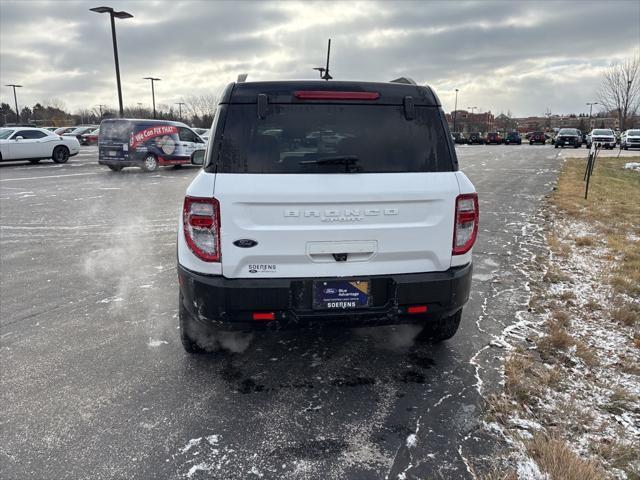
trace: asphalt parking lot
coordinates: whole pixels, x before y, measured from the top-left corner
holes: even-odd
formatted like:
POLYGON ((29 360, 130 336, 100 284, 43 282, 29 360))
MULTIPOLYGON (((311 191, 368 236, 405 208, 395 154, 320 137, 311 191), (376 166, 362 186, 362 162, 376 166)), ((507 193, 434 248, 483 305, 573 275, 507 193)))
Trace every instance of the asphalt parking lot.
POLYGON ((474 280, 471 300, 465 309, 461 329, 453 339, 438 346, 412 344, 410 327, 350 331, 273 333, 254 336, 244 353, 193 357, 183 351, 177 331, 176 225, 185 189, 197 170, 191 167, 163 169, 151 175, 132 168, 116 174, 97 164, 96 147, 85 147, 66 164, 1 164, 0 173, 1 349, 2 353, 0 470, 5 479, 209 478, 230 479, 300 479, 471 478, 466 459, 491 454, 491 442, 477 434, 482 396, 497 385, 502 330, 517 324, 517 311, 526 308, 527 290, 521 267, 529 262, 540 241, 541 220, 536 214, 544 196, 552 189, 561 161, 553 146, 459 146, 460 163, 480 194, 480 236, 474 251, 474 280))

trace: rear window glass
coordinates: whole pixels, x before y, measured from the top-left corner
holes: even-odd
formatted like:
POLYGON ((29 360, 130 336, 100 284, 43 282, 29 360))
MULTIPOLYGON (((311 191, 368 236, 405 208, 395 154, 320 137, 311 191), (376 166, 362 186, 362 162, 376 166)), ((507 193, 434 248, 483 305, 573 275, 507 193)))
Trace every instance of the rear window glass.
POLYGON ((431 172, 450 171, 454 169, 446 132, 441 121, 439 109, 431 107, 416 107, 414 120, 406 120, 403 106, 357 105, 270 105, 265 119, 257 119, 257 108, 255 104, 229 105, 218 163, 218 171, 228 173, 336 173, 431 172))
POLYGON ((132 126, 130 122, 126 121, 113 121, 109 122, 103 122, 100 127, 100 137, 101 141, 105 141, 120 142, 124 143, 129 141, 132 126))

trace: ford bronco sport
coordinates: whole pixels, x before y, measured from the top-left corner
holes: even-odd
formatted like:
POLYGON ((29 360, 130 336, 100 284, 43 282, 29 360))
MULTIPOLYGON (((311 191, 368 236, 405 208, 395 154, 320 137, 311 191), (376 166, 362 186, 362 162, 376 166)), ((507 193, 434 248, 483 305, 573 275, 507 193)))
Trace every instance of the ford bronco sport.
POLYGON ((191 159, 204 167, 188 187, 178 228, 179 319, 182 344, 189 353, 203 352, 202 339, 218 331, 292 328, 331 325, 350 327, 410 323, 424 326, 419 339, 439 341, 452 337, 458 329, 463 306, 469 298, 472 270, 472 251, 478 228, 478 199, 473 185, 459 169, 456 154, 438 96, 428 87, 394 83, 285 81, 229 84, 221 97, 206 154, 196 151, 191 159))

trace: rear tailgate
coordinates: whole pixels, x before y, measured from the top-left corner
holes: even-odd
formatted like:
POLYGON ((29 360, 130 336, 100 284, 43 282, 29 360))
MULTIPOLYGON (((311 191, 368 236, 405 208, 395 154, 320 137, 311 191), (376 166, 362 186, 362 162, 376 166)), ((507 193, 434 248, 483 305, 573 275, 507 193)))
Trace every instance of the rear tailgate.
POLYGON ((325 277, 446 271, 450 266, 455 199, 459 191, 454 172, 437 173, 274 175, 217 174, 214 196, 220 201, 222 270, 226 278, 285 277, 325 277), (241 248, 233 243, 244 239, 252 240, 258 244, 250 248, 241 248))

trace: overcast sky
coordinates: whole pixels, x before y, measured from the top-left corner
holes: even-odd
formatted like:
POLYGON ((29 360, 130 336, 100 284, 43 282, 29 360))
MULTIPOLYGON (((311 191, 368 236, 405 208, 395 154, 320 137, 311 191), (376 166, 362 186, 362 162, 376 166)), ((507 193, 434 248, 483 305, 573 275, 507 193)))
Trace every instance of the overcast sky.
POLYGON ((116 20, 124 103, 135 107, 138 102, 151 106, 150 83, 141 77, 152 76, 163 78, 156 85, 156 103, 169 105, 190 94, 217 94, 220 88, 245 71, 251 80, 313 78, 319 75, 310 68, 325 63, 327 37, 332 37, 331 73, 335 79, 386 81, 401 76, 409 76, 421 84, 429 84, 436 90, 446 111, 453 110, 455 89, 459 89, 458 108, 474 106, 497 113, 509 110, 516 116, 541 115, 549 108, 553 113, 588 112, 585 102, 594 100, 601 72, 617 60, 637 55, 640 50, 640 0, 497 2, 429 1, 401 2, 315 2, 117 1, 0 1, 0 100, 13 106, 12 90, 3 84, 14 82, 25 86, 17 91, 19 107, 57 98, 70 110, 104 104, 117 108, 115 73, 108 15, 89 12, 90 7, 106 5, 133 13, 134 19, 116 20))

